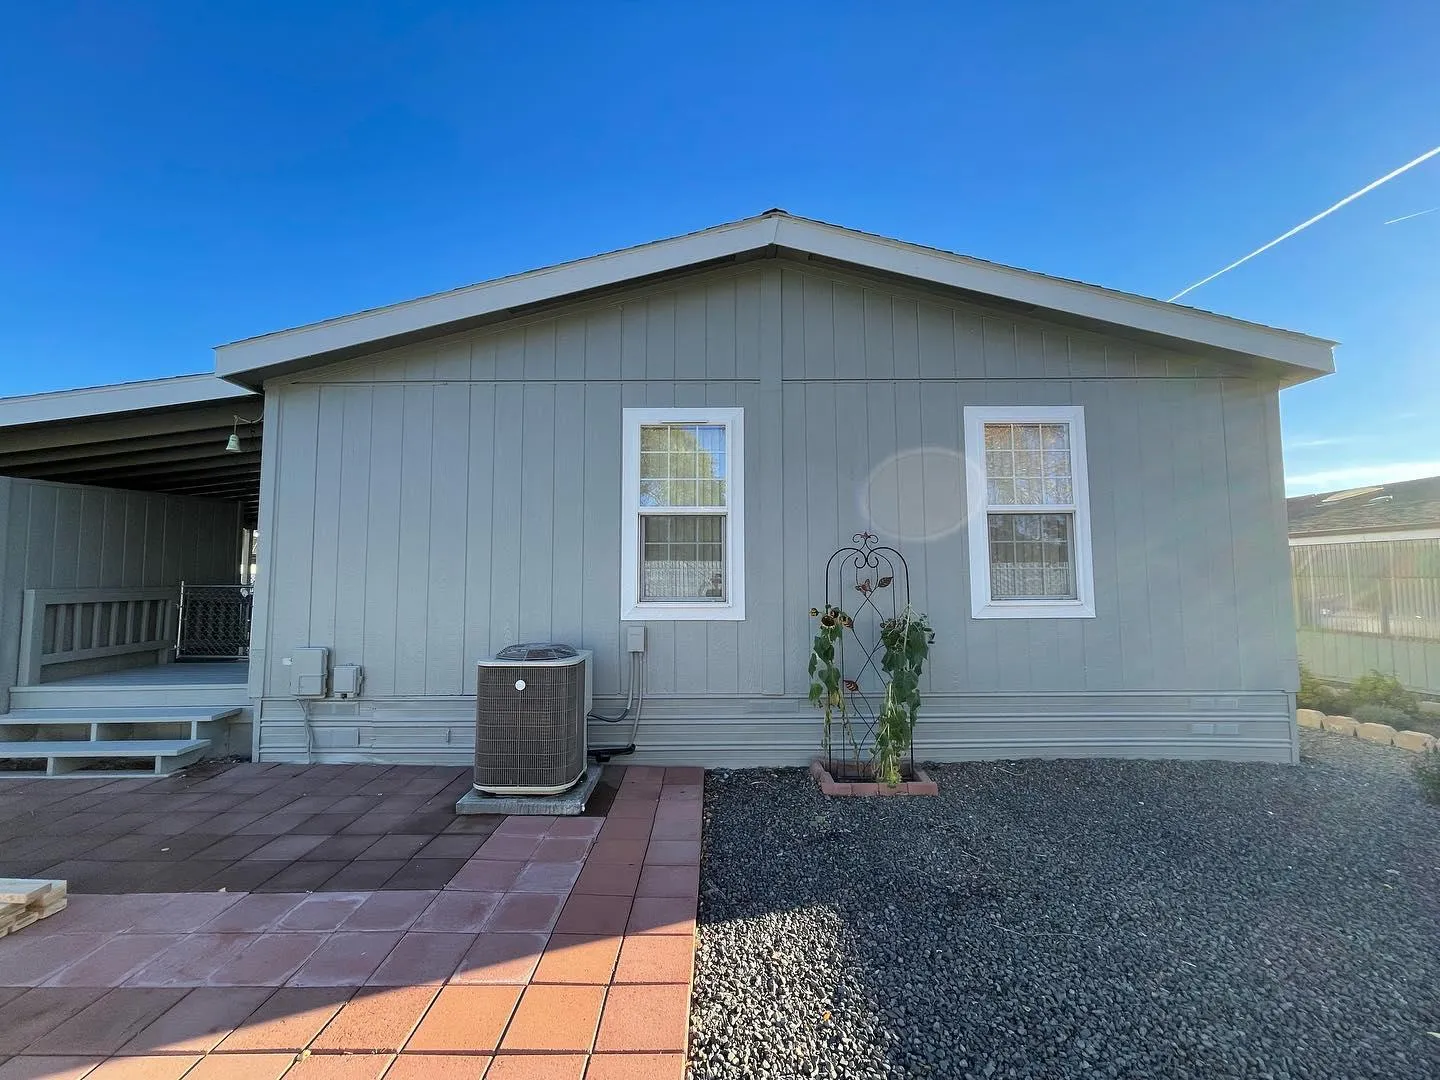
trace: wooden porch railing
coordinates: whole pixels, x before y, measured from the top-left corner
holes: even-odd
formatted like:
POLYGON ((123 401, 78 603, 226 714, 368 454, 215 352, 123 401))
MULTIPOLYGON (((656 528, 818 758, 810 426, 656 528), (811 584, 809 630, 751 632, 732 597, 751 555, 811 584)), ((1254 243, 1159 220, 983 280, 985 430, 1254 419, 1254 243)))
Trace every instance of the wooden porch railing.
POLYGON ((175 645, 178 592, 175 588, 64 589, 25 589, 18 671, 18 686, 40 684, 45 669, 56 665, 134 653, 157 652, 161 661, 175 645))

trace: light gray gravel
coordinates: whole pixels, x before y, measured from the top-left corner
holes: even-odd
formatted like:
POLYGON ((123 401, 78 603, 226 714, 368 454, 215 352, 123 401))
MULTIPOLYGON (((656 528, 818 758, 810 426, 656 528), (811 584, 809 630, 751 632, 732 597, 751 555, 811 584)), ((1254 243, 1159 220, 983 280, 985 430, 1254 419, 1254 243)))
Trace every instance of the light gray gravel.
POLYGON ((977 763, 933 768, 943 793, 936 799, 825 799, 801 769, 708 773, 698 955, 691 1023, 692 1078, 900 1077, 1401 1078, 1440 1078, 1440 994, 1440 811, 1420 800, 1405 752, 1303 730, 1301 767, 1098 760, 977 763))

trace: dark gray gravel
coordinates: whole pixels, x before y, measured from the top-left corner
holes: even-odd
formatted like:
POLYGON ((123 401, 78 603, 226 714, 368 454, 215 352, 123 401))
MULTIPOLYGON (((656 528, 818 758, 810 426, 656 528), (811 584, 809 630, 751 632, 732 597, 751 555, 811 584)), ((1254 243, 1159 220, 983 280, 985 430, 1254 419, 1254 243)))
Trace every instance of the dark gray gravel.
POLYGON ((825 799, 802 770, 748 770, 708 774, 698 956, 691 1024, 692 1078, 959 1077, 1440 1078, 1440 967, 1440 810, 1423 803, 1409 774, 1412 754, 1302 730, 1301 767, 1103 760, 983 763, 935 767, 939 799, 825 799))

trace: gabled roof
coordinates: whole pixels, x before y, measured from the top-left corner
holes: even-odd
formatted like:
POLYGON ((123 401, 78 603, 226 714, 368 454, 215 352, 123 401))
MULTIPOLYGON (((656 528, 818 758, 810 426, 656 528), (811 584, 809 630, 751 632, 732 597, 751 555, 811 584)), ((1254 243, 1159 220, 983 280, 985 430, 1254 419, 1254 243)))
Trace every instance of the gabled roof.
POLYGON ((216 375, 248 387, 260 387, 265 379, 358 355, 478 326, 543 306, 689 270, 768 256, 794 255, 928 283, 983 303, 988 298, 1050 318, 1127 335, 1188 352, 1269 365, 1287 382, 1301 382, 1333 371, 1332 341, 1217 315, 1192 308, 1058 278, 852 230, 774 210, 761 215, 693 233, 527 272, 417 299, 223 345, 216 349, 216 375))
POLYGON ((1395 483, 1307 495, 1287 499, 1290 536, 1305 536, 1440 528, 1440 476, 1395 483))

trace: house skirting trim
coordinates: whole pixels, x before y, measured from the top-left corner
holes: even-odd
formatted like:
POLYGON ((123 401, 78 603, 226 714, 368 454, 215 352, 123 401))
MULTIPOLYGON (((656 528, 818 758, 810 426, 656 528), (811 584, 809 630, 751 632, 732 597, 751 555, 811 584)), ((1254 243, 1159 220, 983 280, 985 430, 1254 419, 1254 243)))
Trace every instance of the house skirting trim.
MULTIPOLYGON (((1284 691, 1233 693, 1136 692, 944 695, 927 696, 916 730, 915 758, 924 762, 1037 757, 1107 757, 1213 759, 1294 763, 1298 758, 1292 696, 1284 691)), ((809 765, 819 746, 820 716, 803 698, 730 696, 647 698, 633 756, 624 763, 725 767, 809 765)), ((473 697, 416 697, 315 704, 311 709, 310 758, 317 762, 386 762, 466 765, 473 760, 473 697)), ((257 701, 257 761, 306 761, 307 743, 302 713, 292 698, 257 701)), ((625 742, 629 726, 592 723, 588 732, 592 747, 625 742)), ((616 703, 600 700, 596 708, 611 711, 616 703)))

